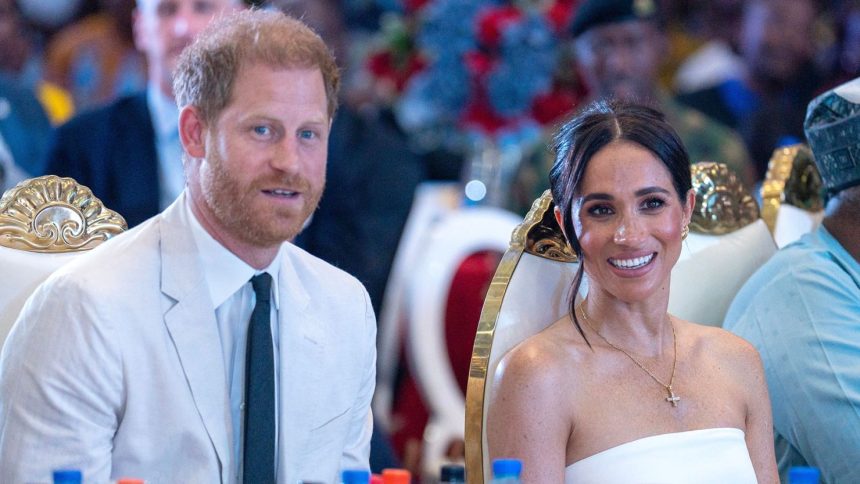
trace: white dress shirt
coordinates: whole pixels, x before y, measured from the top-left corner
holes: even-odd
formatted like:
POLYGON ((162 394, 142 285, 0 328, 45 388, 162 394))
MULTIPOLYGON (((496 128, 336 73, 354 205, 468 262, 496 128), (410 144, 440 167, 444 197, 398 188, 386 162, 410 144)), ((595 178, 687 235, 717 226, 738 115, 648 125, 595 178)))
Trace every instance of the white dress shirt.
MULTIPOLYGON (((272 276, 272 308, 270 316, 274 355, 275 408, 279 408, 278 396, 279 366, 279 336, 278 317, 279 299, 278 280, 281 254, 280 250, 270 265, 262 271, 257 271, 218 242, 205 230, 193 214, 190 205, 190 197, 186 197, 185 209, 196 245, 216 317, 226 372, 226 382, 229 393, 232 428, 234 458, 237 482, 241 482, 243 441, 245 360, 248 324, 255 304, 255 295, 249 279, 265 271, 272 276)), ((276 411, 275 421, 277 434, 278 419, 276 411)), ((276 458, 276 473, 278 463, 276 458)))

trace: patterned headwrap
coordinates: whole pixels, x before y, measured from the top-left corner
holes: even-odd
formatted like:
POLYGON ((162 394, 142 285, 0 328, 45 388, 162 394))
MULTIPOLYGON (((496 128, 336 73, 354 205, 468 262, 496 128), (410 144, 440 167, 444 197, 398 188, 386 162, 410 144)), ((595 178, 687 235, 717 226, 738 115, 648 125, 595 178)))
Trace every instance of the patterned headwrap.
POLYGON ((847 188, 860 184, 860 77, 833 89, 817 97, 809 104, 804 125, 805 134, 811 148, 827 194, 831 196, 847 188))

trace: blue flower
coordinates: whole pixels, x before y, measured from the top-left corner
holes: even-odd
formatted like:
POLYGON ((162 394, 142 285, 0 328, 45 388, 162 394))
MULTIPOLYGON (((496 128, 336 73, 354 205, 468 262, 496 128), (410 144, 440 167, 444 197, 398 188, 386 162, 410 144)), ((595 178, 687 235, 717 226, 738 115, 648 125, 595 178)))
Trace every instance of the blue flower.
POLYGON ((487 1, 477 0, 438 0, 427 5, 422 13, 422 22, 417 41, 418 46, 427 52, 440 57, 460 55, 476 47, 475 18, 480 9, 486 6, 487 1))
POLYGON ((512 117, 527 113, 537 95, 548 91, 552 85, 553 76, 557 66, 556 42, 550 27, 541 15, 530 14, 523 21, 510 26, 502 32, 500 63, 487 78, 487 91, 491 105, 501 116, 512 117))

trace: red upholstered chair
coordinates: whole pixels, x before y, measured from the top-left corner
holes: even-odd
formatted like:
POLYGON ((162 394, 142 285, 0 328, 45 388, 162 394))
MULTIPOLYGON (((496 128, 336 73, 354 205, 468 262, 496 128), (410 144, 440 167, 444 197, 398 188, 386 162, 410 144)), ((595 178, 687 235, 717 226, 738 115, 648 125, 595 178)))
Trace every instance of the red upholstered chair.
POLYGON ((791 146, 776 149, 769 162, 766 178, 762 186, 762 216, 772 233, 778 247, 782 247, 815 229, 820 224, 823 217, 822 182, 811 151, 805 144, 796 144, 791 146))
MULTIPOLYGON (((435 259, 428 252, 447 251, 458 240, 448 241, 437 235, 454 220, 461 220, 461 213, 498 213, 491 209, 463 208, 463 188, 459 183, 431 183, 419 185, 395 258, 379 317, 377 387, 373 403, 374 415, 379 424, 387 430, 394 446, 407 466, 418 473, 425 447, 424 438, 428 422, 436 422, 438 417, 432 418, 434 391, 428 396, 427 386, 420 384, 418 376, 425 372, 416 368, 415 361, 423 361, 424 348, 419 349, 417 360, 411 353, 408 338, 410 321, 415 321, 413 316, 412 287, 426 283, 426 261, 435 259)), ((440 306, 444 312, 439 326, 444 338, 442 357, 446 366, 454 369, 454 378, 459 386, 458 394, 463 395, 474 333, 483 301, 484 290, 491 277, 508 237, 508 232, 502 237, 502 250, 481 250, 467 255, 461 260, 444 259, 451 277, 445 284, 447 298, 440 306)), ((462 430, 453 440, 455 454, 457 443, 462 449, 462 430)), ((425 462, 438 461, 439 457, 426 457, 425 462)), ((512 215, 508 231, 515 224, 516 217, 512 215)), ((431 291, 435 298, 440 293, 431 291)), ((439 428, 435 423, 430 428, 439 428)))
POLYGON ((5 283, 0 291, 0 346, 4 341, 26 300, 36 287, 58 268, 82 252, 93 248, 105 240, 127 229, 126 221, 118 214, 105 208, 89 189, 76 183, 73 179, 53 176, 44 176, 23 181, 5 193, 0 201, 0 273, 4 274, 5 283))
POLYGON ((385 290, 384 298, 378 318, 377 369, 377 384, 372 405, 375 420, 390 432, 394 432, 398 426, 392 423, 394 396, 397 391, 400 361, 402 355, 408 307, 406 296, 409 283, 413 277, 415 265, 423 258, 429 232, 435 223, 457 209, 462 202, 462 189, 458 183, 422 183, 417 189, 411 210, 403 231, 385 290))
POLYGON ((422 451, 422 466, 425 474, 434 475, 446 460, 448 447, 464 440, 465 392, 458 380, 465 382, 478 311, 474 311, 475 320, 456 322, 467 325, 466 339, 458 341, 445 338, 453 331, 448 326, 459 318, 454 317, 458 308, 464 311, 479 308, 494 265, 487 268, 483 261, 488 257, 495 261, 508 247, 512 231, 520 221, 520 217, 512 213, 492 207, 467 207, 451 213, 441 220, 431 229, 423 255, 414 268, 414 275, 408 288, 408 324, 406 333, 407 357, 421 395, 429 410, 429 420, 423 434, 422 451), (471 283, 459 287, 467 294, 450 294, 457 276, 471 283), (462 361, 462 366, 452 366, 458 360, 462 361), (473 261, 467 266, 463 261, 473 261))

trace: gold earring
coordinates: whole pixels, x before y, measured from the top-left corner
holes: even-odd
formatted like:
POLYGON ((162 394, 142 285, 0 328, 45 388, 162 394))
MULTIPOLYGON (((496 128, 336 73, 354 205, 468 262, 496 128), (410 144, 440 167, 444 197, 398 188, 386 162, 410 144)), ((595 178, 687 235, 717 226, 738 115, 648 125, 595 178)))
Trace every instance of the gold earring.
POLYGON ((682 229, 682 233, 681 234, 682 240, 685 240, 687 237, 689 233, 689 225, 687 224, 685 224, 682 229))

